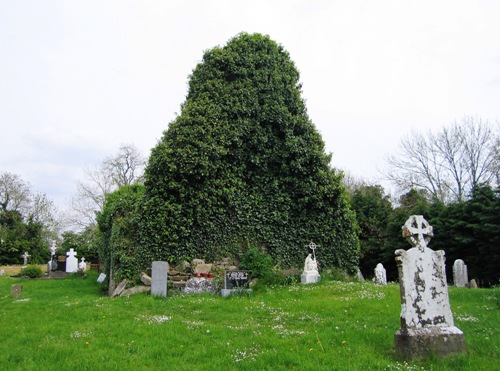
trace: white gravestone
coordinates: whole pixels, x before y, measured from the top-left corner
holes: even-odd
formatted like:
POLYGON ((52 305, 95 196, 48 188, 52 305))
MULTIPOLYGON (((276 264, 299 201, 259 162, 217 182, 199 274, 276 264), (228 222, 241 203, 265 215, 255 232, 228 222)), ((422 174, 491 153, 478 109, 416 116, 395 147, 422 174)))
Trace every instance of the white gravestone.
POLYGON ((66 254, 67 255, 66 266, 66 272, 69 273, 74 273, 78 271, 78 261, 76 257, 77 253, 72 247, 66 254))
POLYGON ((151 295, 156 296, 166 297, 167 293, 167 284, 168 266, 168 262, 158 261, 154 261, 152 264, 151 290, 151 295))
POLYGON ((102 273, 100 273, 100 275, 98 277, 97 281, 98 283, 102 283, 105 279, 106 278, 106 274, 102 273))
POLYGON ((402 307, 400 317, 401 327, 395 335, 396 352, 401 355, 413 357, 418 357, 431 354, 443 355, 465 351, 465 343, 462 331, 455 327, 449 301, 447 284, 446 280, 444 251, 434 251, 426 246, 433 235, 433 229, 421 215, 412 215, 403 226, 403 235, 414 247, 406 251, 401 249, 395 252, 398 266, 402 307))
POLYGON ((25 252, 21 257, 23 258, 23 264, 22 268, 25 268, 27 266, 28 262, 28 258, 32 256, 27 253, 29 252, 25 252))
POLYGON ((468 280, 468 274, 467 267, 462 259, 458 259, 454 261, 453 269, 453 273, 454 283, 456 287, 466 287, 469 281, 468 280))
POLYGON ((85 258, 83 257, 82 256, 81 261, 78 266, 79 270, 85 272, 86 270, 87 265, 85 261, 85 258))
POLYGON ((375 283, 381 285, 387 285, 386 270, 381 263, 378 263, 374 271, 375 275, 375 283))
POLYGON ((304 270, 301 276, 301 284, 317 283, 320 279, 317 263, 315 256, 315 250, 318 246, 312 242, 306 247, 308 247, 313 250, 314 257, 310 254, 306 257, 304 265, 304 270))

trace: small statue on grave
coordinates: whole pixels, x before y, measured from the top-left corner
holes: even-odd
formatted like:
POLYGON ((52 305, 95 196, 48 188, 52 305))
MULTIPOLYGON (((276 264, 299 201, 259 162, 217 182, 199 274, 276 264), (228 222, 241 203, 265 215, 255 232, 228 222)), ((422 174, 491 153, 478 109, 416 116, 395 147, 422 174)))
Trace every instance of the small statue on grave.
POLYGON ((319 273, 318 270, 317 263, 315 259, 313 259, 311 254, 308 254, 308 255, 305 260, 304 269, 304 273, 310 274, 313 273, 317 274, 319 273))

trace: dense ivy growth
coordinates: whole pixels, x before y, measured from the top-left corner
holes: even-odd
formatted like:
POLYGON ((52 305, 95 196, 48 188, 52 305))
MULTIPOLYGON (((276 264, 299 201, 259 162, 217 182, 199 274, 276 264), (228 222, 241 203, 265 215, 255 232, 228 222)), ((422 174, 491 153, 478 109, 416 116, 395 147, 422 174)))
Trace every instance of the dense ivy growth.
POLYGON ((300 266, 308 251, 304 246, 312 240, 322 247, 316 251, 321 264, 352 270, 357 266, 358 255, 354 216, 349 208, 347 195, 341 181, 342 174, 329 167, 330 156, 325 153, 322 138, 309 118, 302 98, 298 72, 286 51, 267 36, 243 33, 230 40, 226 46, 208 49, 190 77, 188 94, 179 116, 172 122, 151 154, 145 174, 146 188, 141 221, 141 251, 139 256, 145 266, 159 258, 173 261, 198 257, 213 259, 227 255, 238 256, 252 246, 257 246, 271 255, 275 262, 283 266, 300 266))
POLYGON ((141 216, 139 207, 144 191, 144 185, 135 184, 120 187, 118 190, 106 196, 102 212, 97 213, 98 230, 98 234, 100 234, 99 253, 103 270, 108 277, 112 277, 117 282, 125 278, 133 281, 138 279, 138 274, 139 270, 138 265, 140 261, 137 259, 138 233, 138 226, 141 216))

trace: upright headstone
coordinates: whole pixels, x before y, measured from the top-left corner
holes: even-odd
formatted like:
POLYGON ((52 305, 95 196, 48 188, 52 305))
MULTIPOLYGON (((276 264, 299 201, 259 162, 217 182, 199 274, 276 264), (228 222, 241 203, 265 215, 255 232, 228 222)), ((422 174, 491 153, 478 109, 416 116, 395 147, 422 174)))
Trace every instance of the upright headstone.
POLYGON ((469 281, 468 278, 468 274, 467 267, 462 259, 458 259, 454 261, 453 270, 453 275, 454 283, 456 287, 466 287, 469 281))
POLYGON ((395 251, 398 266, 402 307, 400 317, 401 327, 395 335, 396 353, 413 358, 431 354, 442 355, 465 352, 465 343, 463 333, 454 324, 449 301, 445 269, 444 251, 434 251, 426 246, 433 235, 433 229, 421 215, 412 215, 403 226, 403 235, 413 247, 406 251, 401 249, 395 251))
POLYGON ((167 293, 167 284, 168 266, 168 262, 158 261, 154 261, 152 264, 151 295, 156 296, 166 297, 167 293))
POLYGON ((85 272, 86 270, 87 265, 85 261, 85 258, 83 257, 82 256, 81 261, 78 265, 79 270, 85 272))
POLYGON ((387 285, 386 270, 381 263, 378 263, 374 271, 375 275, 375 283, 381 285, 387 285))
POLYGON ((76 257, 77 253, 72 247, 66 254, 67 255, 66 264, 66 272, 69 273, 74 273, 78 271, 78 261, 76 257))
POLYGON ((320 280, 320 276, 316 259, 315 254, 315 249, 319 246, 312 242, 307 246, 313 251, 313 255, 309 254, 308 255, 305 260, 304 266, 304 270, 301 276, 301 283, 304 284, 315 283, 320 280))
POLYGON ((23 259, 23 263, 22 268, 26 268, 26 267, 28 264, 28 259, 31 255, 28 254, 28 252, 23 252, 25 253, 21 256, 23 259))

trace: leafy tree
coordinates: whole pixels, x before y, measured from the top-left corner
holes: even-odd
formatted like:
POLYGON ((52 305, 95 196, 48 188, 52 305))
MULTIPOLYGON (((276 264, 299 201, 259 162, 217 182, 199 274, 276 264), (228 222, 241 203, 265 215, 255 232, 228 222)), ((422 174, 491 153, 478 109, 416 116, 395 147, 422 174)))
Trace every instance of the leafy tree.
POLYGON ((49 241, 56 237, 60 228, 60 223, 56 217, 57 211, 52 202, 43 194, 33 194, 30 184, 21 179, 18 175, 2 171, 0 175, 0 263, 9 264, 18 264, 22 253, 26 251, 30 254, 32 263, 45 263, 50 257, 49 248, 49 241))
POLYGON ((99 237, 96 229, 89 226, 83 230, 78 232, 72 231, 66 231, 62 233, 62 238, 63 240, 61 245, 62 251, 68 251, 72 248, 77 251, 79 257, 85 257, 86 262, 98 262, 99 260, 98 248, 99 244, 99 237))
POLYGON ((351 197, 351 204, 353 209, 356 213, 356 219, 360 228, 360 232, 359 236, 361 257, 360 258, 360 269, 365 277, 373 276, 373 271, 375 267, 380 261, 383 247, 388 239, 387 228, 392 212, 392 205, 389 200, 389 196, 384 195, 383 187, 378 186, 361 185, 355 189, 351 197))
POLYGON ((311 241, 321 245, 317 255, 322 265, 354 270, 358 262, 357 240, 354 214, 350 211, 346 192, 341 182, 342 174, 329 166, 331 156, 325 153, 322 138, 309 118, 302 98, 298 72, 286 51, 267 36, 242 33, 229 41, 227 45, 206 51, 202 62, 196 66, 190 78, 188 94, 180 115, 171 123, 152 153, 145 173, 145 200, 141 214, 141 264, 148 265, 155 259, 177 260, 196 257, 213 258, 228 254, 239 255, 253 245, 268 253, 282 266, 301 265, 307 251, 304 245, 311 241))
POLYGON ((139 220, 142 216, 139 210, 140 201, 144 192, 144 186, 138 184, 121 186, 117 191, 107 195, 104 204, 103 210, 97 214, 98 227, 101 240, 99 246, 99 255, 103 269, 107 276, 119 281, 125 278, 132 280, 137 278, 139 258, 137 254, 138 243, 137 238, 137 233, 139 220))

